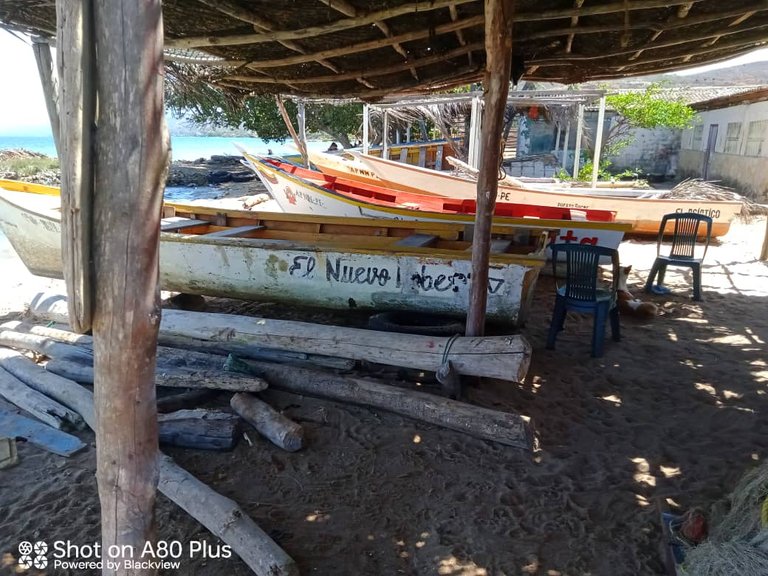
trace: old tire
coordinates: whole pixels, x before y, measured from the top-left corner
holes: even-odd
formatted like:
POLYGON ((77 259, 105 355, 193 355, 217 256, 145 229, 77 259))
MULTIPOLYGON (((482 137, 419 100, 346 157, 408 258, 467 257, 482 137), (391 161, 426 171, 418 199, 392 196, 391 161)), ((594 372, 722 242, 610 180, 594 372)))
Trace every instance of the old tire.
POLYGON ((449 336, 465 333, 465 323, 443 316, 423 313, 405 312, 383 312, 370 317, 368 323, 369 328, 382 331, 437 336, 449 336))

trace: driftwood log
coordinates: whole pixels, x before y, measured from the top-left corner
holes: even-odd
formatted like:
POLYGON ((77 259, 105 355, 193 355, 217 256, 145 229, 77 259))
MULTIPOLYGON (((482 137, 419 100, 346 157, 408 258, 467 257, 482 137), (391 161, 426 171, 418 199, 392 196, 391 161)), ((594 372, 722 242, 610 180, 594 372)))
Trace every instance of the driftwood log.
POLYGON ((16 406, 22 409, 42 422, 59 430, 75 429, 80 430, 84 428, 85 424, 79 414, 31 388, 0 366, 0 395, 16 406))
MULTIPOLYGON (((202 369, 182 367, 165 368, 158 366, 155 375, 155 382, 157 386, 177 388, 203 388, 219 390, 242 391, 246 385, 250 391, 264 391, 267 387, 267 382, 262 379, 249 377, 247 378, 239 374, 228 373, 221 369, 202 369)), ((94 367, 65 360, 52 359, 47 362, 45 370, 53 375, 58 375, 80 383, 94 384, 94 367)))
MULTIPOLYGON (((293 560, 233 501, 219 494, 180 467, 169 457, 161 454, 159 460, 159 490, 232 548, 235 553, 259 576, 299 576, 298 568, 293 560)), ((95 428, 93 394, 72 380, 48 373, 42 368, 28 361, 34 367, 50 378, 41 378, 40 373, 24 372, 29 381, 19 377, 35 389, 47 388, 43 392, 79 413, 91 428, 95 428), (42 380, 47 380, 43 387, 38 383, 42 380), (50 386, 53 380, 56 385, 50 386)), ((262 385, 256 382, 257 389, 262 385)))
MULTIPOLYGON (((531 346, 524 337, 517 335, 477 337, 437 337, 385 332, 299 322, 254 318, 236 315, 164 310, 160 328, 161 336, 170 335, 207 340, 222 343, 222 349, 233 344, 246 344, 257 347, 370 361, 383 364, 427 370, 435 372, 449 359, 458 374, 494 378, 518 382, 523 380, 530 364, 531 346)), ((29 315, 41 320, 67 323, 66 298, 59 295, 39 294, 33 298, 28 310, 29 315)))
POLYGON ((239 359, 231 356, 227 362, 227 368, 261 377, 270 381, 270 387, 295 393, 347 402, 382 409, 484 439, 528 450, 532 450, 533 434, 529 419, 514 413, 502 412, 468 404, 429 394, 398 388, 372 380, 362 379, 306 369, 239 359))
POLYGON ((158 416, 160 443, 180 447, 209 450, 230 450, 235 446, 237 437, 239 418, 234 414, 218 411, 199 409, 192 410, 181 410, 158 416))
POLYGON ((58 342, 51 338, 39 335, 24 333, 6 329, 0 331, 0 345, 3 346, 26 350, 30 350, 42 355, 75 361, 86 362, 93 362, 93 354, 83 349, 58 342))
POLYGON ((230 403, 231 408, 247 422, 253 426, 260 434, 277 446, 291 452, 300 450, 304 443, 304 432, 302 427, 275 410, 269 405, 249 393, 239 393, 232 396, 230 403))
POLYGON ((36 420, 26 417, 0 406, 0 440, 4 438, 23 438, 35 445, 57 455, 69 457, 87 446, 77 437, 53 428, 36 420))
POLYGON ((177 393, 157 398, 157 407, 158 413, 169 413, 198 406, 210 400, 218 395, 218 391, 211 389, 195 389, 184 392, 177 393))

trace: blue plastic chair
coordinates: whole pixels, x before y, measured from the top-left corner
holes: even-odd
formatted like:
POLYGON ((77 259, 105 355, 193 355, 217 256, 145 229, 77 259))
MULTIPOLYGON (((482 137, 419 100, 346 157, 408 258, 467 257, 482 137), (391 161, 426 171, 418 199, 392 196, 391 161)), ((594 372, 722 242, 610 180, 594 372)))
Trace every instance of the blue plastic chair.
POLYGON ((667 265, 691 267, 693 276, 693 301, 701 301, 701 265, 711 241, 712 217, 694 213, 675 213, 665 215, 661 221, 657 243, 657 256, 652 267, 645 285, 645 292, 651 292, 655 277, 658 275, 657 284, 663 285, 667 265), (668 255, 661 255, 661 248, 668 222, 674 222, 671 246, 668 255), (701 224, 706 224, 706 234, 702 235, 699 231, 701 224), (697 245, 703 244, 703 251, 697 249, 697 245), (696 257, 697 251, 702 253, 700 257, 696 257), (703 236, 702 240, 698 239, 703 236))
POLYGON ((584 313, 590 313, 594 315, 592 342, 592 357, 602 357, 606 322, 610 317, 613 341, 620 341, 619 311, 616 298, 619 274, 619 258, 617 250, 598 246, 574 244, 552 244, 553 269, 557 278, 558 254, 564 254, 565 268, 565 284, 557 285, 555 305, 546 345, 547 349, 554 349, 557 335, 564 327, 565 318, 568 310, 584 313), (601 257, 608 257, 612 263, 613 273, 612 283, 609 289, 598 287, 598 270, 601 257))

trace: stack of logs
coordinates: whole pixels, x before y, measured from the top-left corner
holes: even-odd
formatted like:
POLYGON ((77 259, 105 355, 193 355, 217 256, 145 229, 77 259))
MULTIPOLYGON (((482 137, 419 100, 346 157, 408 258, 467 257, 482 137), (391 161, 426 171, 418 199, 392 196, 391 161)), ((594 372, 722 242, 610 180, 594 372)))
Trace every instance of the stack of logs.
MULTIPOLYGON (((283 391, 354 403, 385 410, 511 446, 531 450, 533 440, 529 421, 520 415, 487 409, 440 396, 394 387, 383 382, 349 375, 356 361, 378 362, 458 376, 471 375, 520 381, 525 376, 531 349, 522 337, 443 338, 387 333, 240 316, 165 310, 161 322, 155 379, 157 387, 189 390, 157 398, 161 444, 201 449, 232 449, 241 435, 241 419, 278 447, 292 452, 302 449, 307 441, 302 428, 256 396, 269 386, 283 391), (232 412, 198 407, 222 391, 234 392, 229 403, 232 412)), ((66 303, 60 298, 40 300, 49 303, 31 307, 31 317, 49 323, 46 327, 16 320, 0 325, 0 395, 36 419, 22 416, 0 399, 0 436, 20 437, 65 457, 85 447, 78 438, 65 432, 94 426, 93 394, 86 386, 94 383, 92 338, 50 326, 55 322, 66 322, 66 303)), ((257 574, 298 574, 295 563, 232 501, 220 495, 176 465, 168 456, 161 456, 159 489, 232 547, 257 574)))

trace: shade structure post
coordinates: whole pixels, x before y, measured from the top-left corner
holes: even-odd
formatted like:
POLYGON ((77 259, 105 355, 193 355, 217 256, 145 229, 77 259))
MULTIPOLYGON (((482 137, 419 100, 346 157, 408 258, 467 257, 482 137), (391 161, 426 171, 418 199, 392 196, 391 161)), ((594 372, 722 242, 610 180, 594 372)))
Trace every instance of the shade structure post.
POLYGON ((52 57, 49 43, 47 39, 39 37, 34 37, 32 46, 43 90, 44 97, 55 146, 58 154, 60 153, 60 124, 58 106, 58 92, 57 79, 54 73, 52 57))
MULTIPOLYGON (((304 100, 299 100, 297 105, 298 107, 297 119, 298 125, 298 137, 300 142, 301 150, 306 151, 307 149, 306 124, 306 109, 304 100)), ((305 154, 303 158, 304 165, 309 168, 309 159, 308 154, 305 154)))
POLYGON ((578 179, 580 160, 581 144, 583 133, 583 125, 584 107, 583 103, 580 103, 578 109, 576 136, 574 155, 574 160, 572 176, 574 179, 578 179))
POLYGON ((363 109, 362 139, 363 154, 368 154, 369 148, 369 134, 370 112, 370 108, 368 104, 364 104, 363 109))
POLYGON ((476 96, 472 98, 471 107, 470 125, 468 149, 468 164, 474 168, 478 168, 479 164, 480 131, 482 124, 482 115, 483 111, 481 98, 476 96))
POLYGON ((481 133, 481 153, 477 187, 477 204, 472 255, 472 274, 466 330, 467 336, 480 336, 484 335, 488 285, 488 271, 492 221, 498 189, 498 176, 501 152, 500 147, 504 115, 509 88, 512 54, 512 25, 514 0, 485 0, 485 26, 486 72, 484 81, 485 93, 485 107, 481 133))
POLYGON ((593 161, 592 181, 591 184, 593 188, 596 187, 597 183, 603 136, 604 121, 605 115, 606 98, 604 94, 600 99, 598 117, 595 132, 595 147, 593 161))
POLYGON ((389 131, 389 114, 387 109, 383 109, 383 128, 382 151, 382 158, 387 159, 389 158, 388 131, 389 131))
POLYGON ((554 152, 555 157, 558 157, 559 152, 560 148, 561 134, 561 130, 562 128, 560 123, 558 121, 557 125, 557 129, 556 132, 554 152))
POLYGON ((564 139, 563 148, 563 158, 562 165, 563 169, 567 171, 569 157, 568 155, 570 138, 571 124, 569 120, 566 125, 565 135, 564 139))
MULTIPOLYGON (((98 485, 101 508, 102 549, 117 551, 109 566, 105 561, 102 574, 154 575, 152 567, 126 567, 125 561, 141 552, 147 541, 155 540, 154 509, 159 471, 158 432, 154 378, 159 320, 159 233, 163 187, 168 167, 168 137, 164 122, 163 81, 163 26, 160 0, 123 3, 119 9, 108 3, 85 0, 61 0, 57 2, 59 49, 62 59, 62 117, 78 113, 78 100, 66 96, 73 80, 68 74, 85 59, 94 56, 91 82, 82 82, 80 101, 99 100, 94 122, 84 119, 79 128, 87 136, 94 125, 99 127, 93 135, 91 164, 93 196, 83 201, 86 208, 92 204, 92 235, 90 240, 93 280, 94 387, 98 485)), ((72 163, 67 154, 61 166, 72 163)), ((81 181, 91 177, 84 170, 81 181)), ((78 165, 87 165, 78 157, 78 165)), ((65 121, 62 126, 74 129, 65 121)))
POLYGON ((302 163, 308 166, 308 156, 305 145, 298 133, 296 129, 293 125, 281 95, 275 95, 275 100, 279 111, 287 128, 293 139, 296 146, 297 147, 302 158, 302 163))

